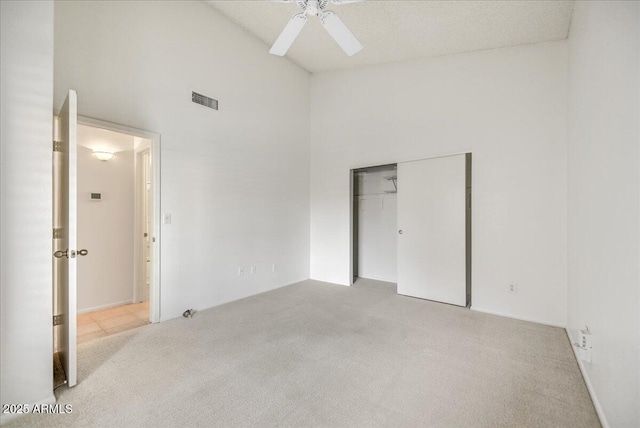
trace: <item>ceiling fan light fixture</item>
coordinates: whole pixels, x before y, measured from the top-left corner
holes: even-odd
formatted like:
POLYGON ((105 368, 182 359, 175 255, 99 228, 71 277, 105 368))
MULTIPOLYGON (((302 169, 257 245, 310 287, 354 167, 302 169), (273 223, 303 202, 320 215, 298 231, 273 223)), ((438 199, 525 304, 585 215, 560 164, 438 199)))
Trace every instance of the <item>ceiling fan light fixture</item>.
POLYGON ((320 6, 317 0, 308 0, 306 4, 306 8, 305 11, 307 15, 316 16, 318 15, 318 13, 320 6))
MULTIPOLYGON (((272 55, 284 56, 287 52, 301 31, 307 21, 307 15, 313 16, 317 16, 331 36, 345 52, 349 57, 360 51, 363 47, 351 32, 334 12, 324 10, 328 3, 341 4, 345 4, 359 2, 364 0, 296 0, 296 4, 304 11, 292 17, 278 37, 269 51, 272 55)), ((293 0, 278 0, 289 3, 293 0)))

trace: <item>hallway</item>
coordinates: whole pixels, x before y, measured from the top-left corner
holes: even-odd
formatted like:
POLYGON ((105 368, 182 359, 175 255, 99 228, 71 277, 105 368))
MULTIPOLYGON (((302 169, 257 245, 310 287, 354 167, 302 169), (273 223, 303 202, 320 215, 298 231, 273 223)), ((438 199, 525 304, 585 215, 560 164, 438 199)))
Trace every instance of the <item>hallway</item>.
POLYGON ((140 303, 124 305, 97 311, 81 314, 77 316, 77 328, 78 344, 84 343, 99 338, 115 334, 149 324, 149 302, 144 302, 140 303))

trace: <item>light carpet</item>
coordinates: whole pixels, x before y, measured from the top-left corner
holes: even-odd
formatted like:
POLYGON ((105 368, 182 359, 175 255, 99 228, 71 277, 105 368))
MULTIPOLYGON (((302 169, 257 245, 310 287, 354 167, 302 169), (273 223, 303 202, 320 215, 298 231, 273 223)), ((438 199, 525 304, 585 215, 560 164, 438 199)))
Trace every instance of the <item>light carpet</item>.
POLYGON ((147 326, 79 345, 79 385, 57 391, 58 404, 73 404, 73 414, 30 415, 14 422, 12 426, 190 427, 195 426, 388 427, 596 427, 600 425, 566 335, 563 329, 474 312, 463 308, 397 295, 393 284, 361 279, 353 288, 307 281, 196 313, 192 319, 178 319, 147 326))

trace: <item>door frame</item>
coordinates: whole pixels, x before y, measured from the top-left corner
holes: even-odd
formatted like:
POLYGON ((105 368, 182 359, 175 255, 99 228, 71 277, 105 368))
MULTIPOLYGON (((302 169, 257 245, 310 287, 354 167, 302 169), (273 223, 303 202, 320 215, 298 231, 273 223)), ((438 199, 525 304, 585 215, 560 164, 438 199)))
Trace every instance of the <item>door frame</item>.
MULTIPOLYGON (((154 323, 160 322, 161 310, 161 188, 161 135, 157 133, 84 116, 78 115, 78 124, 126 134, 150 140, 152 144, 150 148, 152 168, 151 174, 152 200, 151 214, 152 222, 152 237, 156 239, 151 246, 152 262, 150 286, 149 322, 154 323)), ((139 270, 138 261, 138 246, 134 244, 134 257, 136 261, 134 271, 134 299, 137 294, 139 270)), ((139 226, 137 222, 133 232, 140 234, 139 226)), ((135 215, 137 219, 138 200, 136 194, 136 211, 135 215)))
POLYGON ((354 244, 354 207, 354 175, 356 170, 388 165, 398 164, 406 162, 418 161, 458 155, 466 155, 466 196, 467 200, 466 211, 465 233, 466 239, 466 253, 467 257, 466 266, 466 286, 467 302, 466 307, 470 309, 472 300, 472 202, 473 196, 472 187, 472 179, 473 149, 464 151, 441 154, 426 157, 398 160, 382 161, 370 164, 361 165, 354 165, 349 168, 349 225, 348 229, 349 237, 349 276, 348 285, 353 287, 354 281, 354 244))

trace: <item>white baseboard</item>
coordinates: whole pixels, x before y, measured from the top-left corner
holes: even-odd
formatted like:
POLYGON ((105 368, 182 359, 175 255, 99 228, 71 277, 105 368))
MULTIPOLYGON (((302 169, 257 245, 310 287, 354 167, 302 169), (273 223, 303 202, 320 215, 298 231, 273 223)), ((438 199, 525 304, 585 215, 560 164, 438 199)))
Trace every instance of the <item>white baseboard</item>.
MULTIPOLYGON (((0 414, 0 425, 4 425, 21 418, 26 415, 22 413, 18 413, 16 414, 0 414)), ((30 409, 37 405, 47 405, 56 403, 56 399, 53 394, 48 397, 34 403, 30 404, 30 409)))
POLYGON ((566 328, 566 325, 558 324, 541 320, 531 318, 521 317, 490 310, 479 308, 475 306, 471 306, 471 310, 483 313, 494 315, 525 321, 546 325, 554 327, 558 327, 564 329, 566 328))
MULTIPOLYGON (((276 285, 272 288, 242 297, 240 297, 222 300, 218 302, 212 306, 197 306, 193 308, 197 312, 204 311, 212 308, 250 298, 255 297, 268 292, 273 291, 277 289, 289 286, 303 282, 308 280, 311 278, 305 278, 303 279, 299 279, 292 282, 283 283, 276 285)), ((158 322, 163 322, 181 317, 181 313, 180 314, 170 317, 165 318, 161 317, 158 322)))
POLYGON ((326 284, 337 285, 346 286, 350 286, 353 284, 349 281, 345 282, 344 281, 334 280, 320 279, 312 277, 309 278, 309 280, 326 283, 326 284))
POLYGON ((362 279, 368 279, 377 281, 393 283, 397 283, 397 280, 385 278, 378 277, 372 276, 365 276, 359 275, 358 277, 362 279))
POLYGON ((583 361, 579 357, 577 349, 573 344, 579 342, 576 330, 570 330, 565 328, 566 333, 569 340, 579 367, 586 385, 598 417, 603 428, 609 428, 610 426, 607 420, 587 372, 583 361))
POLYGON ((77 310, 77 314, 82 314, 110 308, 129 304, 133 303, 133 301, 131 300, 124 300, 126 301, 116 302, 112 303, 84 309, 80 310, 77 310))

